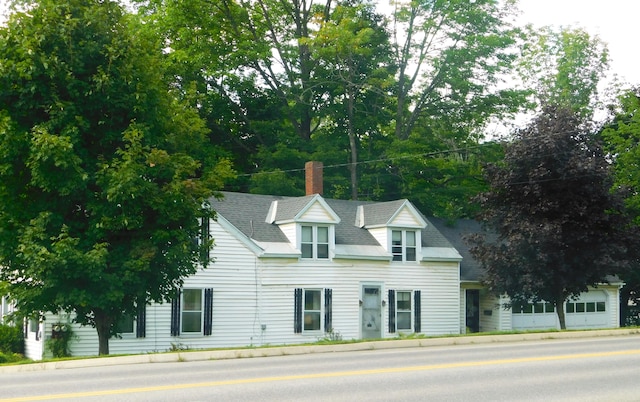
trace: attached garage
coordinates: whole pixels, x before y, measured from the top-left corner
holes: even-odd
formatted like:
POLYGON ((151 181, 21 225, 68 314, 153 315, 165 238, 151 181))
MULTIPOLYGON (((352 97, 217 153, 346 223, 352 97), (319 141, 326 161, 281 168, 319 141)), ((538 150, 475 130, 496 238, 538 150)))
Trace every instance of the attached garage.
MULTIPOLYGON (((619 286, 603 286, 602 288, 594 289, 581 294, 577 300, 569 300, 564 304, 566 324, 567 329, 584 329, 617 327, 619 286)), ((532 330, 559 329, 559 322, 553 304, 542 302, 528 303, 512 306, 512 329, 517 330, 532 330)))

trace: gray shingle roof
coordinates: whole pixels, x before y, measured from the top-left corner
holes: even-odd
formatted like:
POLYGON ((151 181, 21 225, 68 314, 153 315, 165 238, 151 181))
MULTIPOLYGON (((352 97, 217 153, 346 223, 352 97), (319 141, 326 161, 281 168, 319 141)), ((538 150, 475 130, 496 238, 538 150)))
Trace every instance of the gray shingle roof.
POLYGON ((469 251, 470 247, 465 240, 466 237, 472 234, 484 232, 479 222, 474 220, 466 219, 460 219, 451 224, 444 220, 439 218, 430 218, 430 220, 436 228, 458 251, 463 258, 460 264, 460 277, 462 281, 479 281, 483 271, 479 263, 474 259, 469 251))
MULTIPOLYGON (((311 200, 313 196, 295 197, 290 197, 229 192, 222 192, 223 200, 211 199, 211 204, 213 209, 249 238, 262 242, 288 242, 287 238, 276 224, 267 223, 266 220, 272 201, 279 200, 278 218, 292 218, 311 200), (288 209, 280 214, 280 210, 284 205, 288 209)), ((364 201, 338 200, 325 198, 324 200, 341 219, 340 223, 336 226, 336 244, 353 245, 379 245, 374 237, 365 229, 355 226, 358 206, 365 206, 372 211, 378 211, 383 217, 379 220, 388 219, 403 204, 404 200, 380 203, 364 201), (379 204, 379 209, 374 208, 379 204)), ((422 247, 452 247, 452 245, 427 218, 423 217, 427 222, 427 226, 422 232, 422 247)))

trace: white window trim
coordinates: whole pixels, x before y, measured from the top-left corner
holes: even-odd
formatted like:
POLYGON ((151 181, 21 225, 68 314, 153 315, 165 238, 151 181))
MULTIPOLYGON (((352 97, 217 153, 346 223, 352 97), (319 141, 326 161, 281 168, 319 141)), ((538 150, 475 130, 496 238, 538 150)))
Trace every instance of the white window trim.
POLYGON ((335 229, 334 225, 311 223, 299 223, 297 227, 298 248, 301 252, 300 259, 307 261, 329 261, 333 259, 335 248, 335 229), (312 242, 303 244, 312 244, 312 257, 302 257, 302 231, 303 227, 312 227, 312 242), (318 228, 327 228, 328 243, 326 243, 328 249, 327 258, 318 258, 318 248, 319 244, 326 244, 324 243, 318 243, 318 228))
POLYGON ((323 288, 302 288, 302 334, 318 334, 324 332, 324 313, 325 315, 324 307, 325 301, 324 297, 324 293, 325 293, 323 288), (308 310, 305 308, 306 304, 307 291, 315 291, 319 292, 320 296, 320 310, 308 310), (305 319, 307 311, 316 313, 319 313, 319 324, 320 324, 318 329, 305 329, 305 319))
POLYGON ((204 299, 205 297, 203 288, 183 288, 180 294, 181 299, 180 302, 180 336, 188 337, 191 336, 202 336, 204 333, 204 299), (195 312, 200 311, 200 331, 196 332, 195 331, 191 332, 184 331, 184 312, 195 312), (200 291, 200 310, 185 310, 185 303, 184 296, 187 291, 200 291))
POLYGON ((392 262, 399 263, 418 263, 421 259, 421 231, 416 229, 398 228, 389 228, 388 237, 388 249, 391 254, 392 258, 392 262), (394 255, 393 232, 396 231, 401 232, 402 244, 401 242, 402 254, 402 260, 394 260, 394 255), (407 260, 407 232, 413 232, 415 235, 415 260, 407 260))
POLYGON ((414 290, 395 290, 395 324, 397 333, 413 333, 415 328, 414 317, 414 290), (409 293, 409 301, 410 307, 407 311, 406 309, 400 310, 398 303, 399 303, 399 293, 409 293), (403 329, 399 328, 399 321, 398 317, 399 313, 409 313, 410 328, 403 329))

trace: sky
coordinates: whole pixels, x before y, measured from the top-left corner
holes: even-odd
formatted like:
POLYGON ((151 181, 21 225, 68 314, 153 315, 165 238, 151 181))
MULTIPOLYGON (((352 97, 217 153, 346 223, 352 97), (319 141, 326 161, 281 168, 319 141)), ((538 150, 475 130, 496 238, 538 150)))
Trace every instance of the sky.
POLYGON ((637 31, 638 18, 640 14, 640 0, 520 0, 519 6, 523 13, 520 17, 521 23, 531 23, 538 28, 545 25, 580 27, 584 29, 591 35, 597 35, 603 42, 607 43, 611 59, 610 72, 618 75, 620 79, 634 85, 640 84, 640 55, 637 31))

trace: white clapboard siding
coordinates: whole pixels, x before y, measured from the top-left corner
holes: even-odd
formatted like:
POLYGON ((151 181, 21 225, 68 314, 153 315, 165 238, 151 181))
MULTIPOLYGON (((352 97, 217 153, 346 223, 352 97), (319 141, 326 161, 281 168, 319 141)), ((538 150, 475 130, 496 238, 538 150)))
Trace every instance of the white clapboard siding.
POLYGON ((417 228, 422 227, 422 222, 419 221, 414 213, 405 205, 398 213, 389 224, 391 226, 396 226, 406 228, 417 228))
POLYGON ((308 207, 308 208, 297 220, 301 222, 310 222, 321 223, 332 222, 334 219, 333 215, 319 202, 315 202, 308 207))
MULTIPOLYGON (((185 280, 184 288, 213 288, 213 334, 209 336, 185 336, 171 337, 170 332, 170 304, 146 306, 146 338, 136 338, 131 333, 110 341, 110 354, 145 353, 161 352, 177 348, 193 349, 274 344, 290 344, 312 342, 325 336, 325 332, 307 332, 295 335, 293 328, 294 288, 332 288, 332 327, 346 339, 360 339, 360 292, 362 283, 381 283, 383 300, 388 303, 388 289, 403 290, 422 290, 422 332, 429 335, 460 333, 460 325, 456 317, 460 302, 458 290, 458 263, 441 262, 435 263, 389 263, 381 261, 342 260, 338 263, 274 259, 261 260, 231 236, 214 228, 213 232, 218 250, 215 263, 185 280)), ((94 328, 73 326, 78 339, 71 344, 73 355, 96 355, 98 351, 97 335, 94 328)), ((388 304, 382 309, 383 337, 394 337, 398 334, 388 332, 388 304)))

